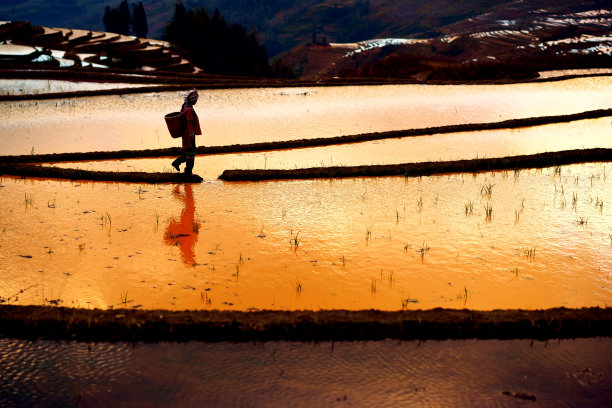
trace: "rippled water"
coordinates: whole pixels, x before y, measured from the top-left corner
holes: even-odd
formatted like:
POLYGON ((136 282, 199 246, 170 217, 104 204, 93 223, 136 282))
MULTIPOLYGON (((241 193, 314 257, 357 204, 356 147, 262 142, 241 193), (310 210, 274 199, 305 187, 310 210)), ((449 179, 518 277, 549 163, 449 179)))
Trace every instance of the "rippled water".
POLYGON ((302 343, 280 342, 259 344, 201 343, 117 344, 0 340, 0 405, 7 408, 44 406, 131 407, 179 406, 184 407, 219 406, 229 407, 398 406, 429 406, 570 407, 607 407, 612 386, 612 342, 608 337, 544 342, 486 340, 407 342, 382 341, 378 342, 302 343))
MULTIPOLYGON (((594 77, 547 83, 502 85, 452 86, 416 85, 224 90, 203 90, 196 108, 205 134, 198 138, 198 145, 221 145, 331 136, 454 124, 488 122, 527 117, 575 113, 594 109, 609 108, 612 104, 612 77, 594 77)), ((163 116, 179 109, 182 103, 182 92, 161 93, 55 100, 0 103, 0 151, 4 154, 42 153, 155 148, 177 146, 179 142, 169 137, 163 116)), ((438 157, 437 150, 427 156, 438 157)), ((438 148, 445 149, 445 144, 438 144, 438 148)))
MULTIPOLYGON (((528 171, 449 175, 411 179, 396 177, 244 183, 219 182, 216 176, 230 168, 273 168, 394 163, 500 156, 589 147, 612 147, 612 121, 604 118, 520 129, 456 133, 317 148, 197 157, 195 170, 208 181, 200 185, 141 185, 125 183, 97 183, 8 178, 0 180, 0 302, 16 304, 54 304, 85 307, 129 307, 186 309, 264 309, 375 308, 393 310, 402 308, 467 307, 476 309, 604 306, 612 302, 610 275, 612 271, 612 194, 609 162, 528 171)), ((323 136, 568 113, 610 107, 612 80, 606 76, 550 83, 485 86, 390 86, 290 89, 204 90, 197 106, 205 133, 199 143, 216 145, 323 136)), ((167 136, 162 113, 177 109, 182 94, 169 93, 59 100, 1 103, 0 146, 3 154, 103 150, 174 146, 178 144, 167 136)), ((61 166, 111 170, 172 171, 169 158, 86 163, 65 163, 61 166)))
POLYGON ((457 174, 409 179, 394 177, 248 183, 208 182, 198 185, 147 185, 2 179, 0 217, 0 262, 4 271, 0 283, 0 295, 5 302, 20 304, 42 304, 58 300, 60 305, 90 307, 130 307, 188 309, 324 309, 329 308, 397 310, 401 308, 466 307, 476 309, 605 306, 612 298, 610 275, 612 271, 612 190, 609 164, 596 163, 528 171, 457 174))

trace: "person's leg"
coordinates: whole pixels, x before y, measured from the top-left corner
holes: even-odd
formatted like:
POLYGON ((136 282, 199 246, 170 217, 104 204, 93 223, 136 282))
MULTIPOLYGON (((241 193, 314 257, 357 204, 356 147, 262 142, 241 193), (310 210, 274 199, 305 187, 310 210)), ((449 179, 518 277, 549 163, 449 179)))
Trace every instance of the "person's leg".
POLYGON ((192 174, 192 170, 194 166, 195 155, 186 155, 186 161, 185 174, 190 175, 192 174))
POLYGON ((180 172, 180 164, 185 163, 187 159, 186 160, 186 156, 183 152, 183 154, 172 162, 172 166, 178 171, 180 172))

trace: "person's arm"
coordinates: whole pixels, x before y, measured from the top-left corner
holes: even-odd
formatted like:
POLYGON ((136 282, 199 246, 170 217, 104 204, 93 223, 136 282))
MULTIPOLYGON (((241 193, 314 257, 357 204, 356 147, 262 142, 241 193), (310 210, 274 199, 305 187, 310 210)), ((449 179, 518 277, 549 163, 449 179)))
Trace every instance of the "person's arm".
POLYGON ((185 113, 186 117, 187 127, 187 132, 189 137, 194 137, 195 135, 196 130, 194 118, 194 113, 193 109, 187 109, 185 113))

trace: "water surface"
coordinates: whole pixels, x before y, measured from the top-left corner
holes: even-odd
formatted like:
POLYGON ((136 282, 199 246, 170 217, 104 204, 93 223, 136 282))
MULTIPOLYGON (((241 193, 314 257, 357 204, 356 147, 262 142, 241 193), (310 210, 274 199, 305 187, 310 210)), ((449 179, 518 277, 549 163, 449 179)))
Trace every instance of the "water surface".
MULTIPOLYGON (((596 109, 606 109, 612 106, 612 77, 594 77, 547 83, 463 86, 405 85, 304 88, 219 90, 203 90, 196 109, 205 135, 198 138, 198 145, 222 145, 333 136, 454 124, 488 122, 537 116, 570 114, 596 109)), ((165 114, 179 110, 184 96, 178 91, 146 94, 53 100, 0 103, 0 114, 4 119, 0 125, 0 152, 8 154, 54 153, 83 151, 158 148, 177 146, 179 142, 170 138, 163 118, 165 114)))
POLYGON ((463 307, 476 309, 604 306, 611 303, 612 241, 612 191, 609 164, 592 163, 529 171, 447 175, 417 178, 392 177, 247 183, 207 182, 197 185, 141 185, 126 183, 92 183, 8 178, 2 179, 0 217, 0 264, 4 270, 0 283, 2 301, 17 304, 56 304, 86 307, 130 307, 182 309, 381 309, 463 307))
POLYGON ((612 342, 609 337, 541 342, 525 340, 506 341, 488 340, 442 341, 306 343, 274 342, 260 344, 204 343, 119 344, 0 340, 0 362, 4 370, 0 380, 0 403, 3 407, 66 406, 107 407, 223 406, 227 407, 328 406, 370 407, 375 406, 420 406, 577 407, 602 407, 607 405, 612 384, 612 342))

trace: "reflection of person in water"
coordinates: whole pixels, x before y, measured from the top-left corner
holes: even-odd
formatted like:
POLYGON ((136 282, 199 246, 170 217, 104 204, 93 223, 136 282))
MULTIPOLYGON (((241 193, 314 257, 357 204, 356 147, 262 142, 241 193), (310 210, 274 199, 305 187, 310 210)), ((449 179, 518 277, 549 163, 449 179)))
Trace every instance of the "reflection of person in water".
POLYGON ((184 203, 184 207, 181 212, 180 221, 176 222, 175 218, 171 219, 164 236, 164 242, 169 245, 177 245, 180 247, 182 260, 184 264, 191 266, 195 264, 195 255, 194 246, 197 241, 200 224, 194 220, 195 210, 195 205, 193 195, 192 184, 184 184, 184 193, 181 194, 179 184, 174 188, 173 195, 184 203))

